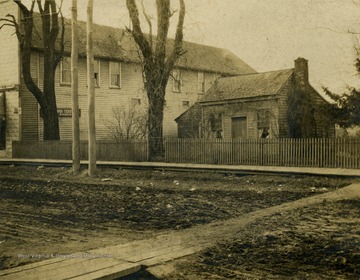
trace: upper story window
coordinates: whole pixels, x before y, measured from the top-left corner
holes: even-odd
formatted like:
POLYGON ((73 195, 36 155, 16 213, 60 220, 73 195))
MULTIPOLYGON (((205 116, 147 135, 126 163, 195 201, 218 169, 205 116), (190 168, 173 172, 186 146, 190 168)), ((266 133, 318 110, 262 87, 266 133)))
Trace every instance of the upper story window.
POLYGON ((181 92, 182 82, 181 72, 180 69, 173 69, 173 74, 172 72, 173 78, 173 91, 176 92, 181 92))
POLYGON ((190 102, 188 100, 184 100, 183 102, 182 100, 182 106, 187 108, 190 107, 190 102))
POLYGON ((61 84, 70 85, 71 83, 71 61, 70 57, 63 57, 60 64, 60 80, 61 84))
POLYGON ((131 104, 132 106, 141 105, 141 99, 139 98, 131 98, 131 104))
POLYGON ((94 61, 94 82, 96 87, 100 87, 100 60, 96 59, 94 61))
MULTIPOLYGON (((98 59, 94 59, 93 67, 94 79, 94 86, 96 87, 100 87, 100 60, 98 59)), ((88 75, 86 72, 86 79, 88 79, 88 75)))
POLYGON ((205 93, 205 77, 204 72, 198 72, 198 93, 205 93))
POLYGON ((120 88, 121 86, 121 63, 119 62, 111 62, 109 63, 110 81, 110 87, 115 87, 120 88))

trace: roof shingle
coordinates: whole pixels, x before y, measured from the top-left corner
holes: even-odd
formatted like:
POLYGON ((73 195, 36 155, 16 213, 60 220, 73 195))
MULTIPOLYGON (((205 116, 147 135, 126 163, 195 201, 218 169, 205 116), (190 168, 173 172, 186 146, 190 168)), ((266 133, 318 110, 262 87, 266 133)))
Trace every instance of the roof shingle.
POLYGON ((214 85, 209 90, 205 96, 199 101, 200 103, 209 102, 230 100, 253 97, 275 95, 290 77, 293 73, 294 69, 286 69, 288 70, 283 70, 260 73, 219 78, 214 85))
MULTIPOLYGON (((254 69, 247 64, 228 50, 213 47, 184 41, 183 44, 184 54, 177 62, 175 66, 195 70, 216 72, 220 74, 233 75, 256 73, 254 69)), ((128 62, 140 63, 139 53, 139 49, 130 33, 123 29, 94 24, 93 28, 94 56, 98 58, 111 59, 128 62)), ((82 57, 86 55, 86 23, 80 20, 78 25, 79 43, 79 53, 82 57)), ((71 46, 71 23, 69 19, 65 19, 65 51, 70 54, 71 46)), ((43 43, 39 32, 33 32, 33 47, 39 49, 43 49, 43 43)), ((41 21, 39 13, 34 13, 35 24, 35 28, 39 31, 41 30, 41 21)), ((173 40, 169 39, 167 48, 172 50, 173 40)))

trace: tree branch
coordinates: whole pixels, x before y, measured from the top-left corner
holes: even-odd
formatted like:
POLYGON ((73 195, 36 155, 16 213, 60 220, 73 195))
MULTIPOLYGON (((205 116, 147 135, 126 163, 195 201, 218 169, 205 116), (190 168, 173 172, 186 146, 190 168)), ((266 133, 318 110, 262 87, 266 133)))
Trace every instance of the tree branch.
MULTIPOLYGON (((1 25, 0 28, 1 30, 4 26, 8 26, 15 27, 15 25, 13 24, 7 23, 5 23, 1 25)), ((1 22, 3 20, 1 19, 0 19, 1 22)))
POLYGON ((331 92, 327 87, 323 87, 323 89, 326 95, 330 97, 330 98, 336 102, 339 102, 341 100, 341 96, 338 95, 331 92))
POLYGON ((49 16, 50 18, 48 7, 49 9, 49 4, 47 0, 46 0, 43 8, 41 1, 42 0, 37 0, 38 9, 39 9, 42 21, 42 26, 43 32, 44 39, 43 37, 44 42, 48 40, 45 37, 49 38, 48 37, 50 33, 50 23, 49 16))
POLYGON ((60 44, 60 51, 55 60, 54 67, 56 68, 58 64, 61 60, 64 54, 65 46, 64 37, 65 39, 65 19, 63 15, 61 10, 59 10, 59 12, 61 16, 61 21, 62 27, 61 31, 60 44))
POLYGON ((177 59, 184 53, 183 50, 182 46, 183 38, 183 27, 185 15, 185 4, 184 0, 179 0, 180 6, 179 17, 176 32, 174 44, 172 53, 171 54, 168 58, 166 62, 165 69, 166 73, 169 75, 171 70, 174 66, 177 59))
POLYGON ((4 23, 0 26, 0 29, 5 26, 9 26, 14 27, 18 32, 18 25, 16 21, 14 16, 8 14, 7 16, 6 14, 6 17, 10 17, 13 19, 1 18, 0 17, 0 22, 6 22, 4 23))
MULTIPOLYGON (((24 16, 25 16, 29 15, 30 11, 21 1, 22 0, 13 0, 19 7, 24 16)), ((33 8, 33 4, 32 2, 32 6, 33 8)), ((32 12, 32 9, 31 10, 32 12)))
POLYGON ((153 37, 151 17, 146 13, 144 4, 143 0, 141 0, 142 10, 143 10, 143 14, 149 26, 149 36, 150 48, 153 49, 153 37))
POLYGON ((41 0, 37 0, 37 5, 41 14, 44 12, 43 8, 42 7, 41 0))
POLYGON ((17 26, 17 24, 16 20, 14 16, 10 14, 7 14, 6 17, 12 18, 10 19, 4 18, 0 18, 0 21, 5 21, 13 23, 14 25, 16 24, 17 26))
POLYGON ((22 4, 20 0, 13 0, 19 7, 23 17, 24 25, 24 35, 20 34, 20 30, 18 26, 17 34, 19 32, 18 39, 20 35, 19 41, 21 50, 21 54, 22 70, 24 81, 29 90, 30 90, 41 106, 41 104, 43 95, 42 92, 32 79, 31 71, 29 65, 31 65, 31 47, 32 43, 33 23, 34 25, 33 18, 33 12, 35 1, 33 1, 30 10, 22 4))
POLYGON ((166 53, 166 49, 167 39, 170 22, 170 14, 171 16, 170 7, 170 0, 156 0, 157 6, 157 35, 155 55, 156 60, 160 67, 161 69, 162 67, 165 62, 166 53))
POLYGON ((139 46, 143 56, 145 60, 151 60, 152 58, 152 50, 148 41, 144 35, 142 31, 140 22, 139 18, 139 14, 137 6, 135 2, 135 0, 126 0, 126 4, 129 12, 130 18, 132 22, 133 28, 133 29, 128 31, 132 33, 134 39, 139 46))
POLYGON ((63 0, 61 0, 60 3, 60 5, 57 5, 58 10, 61 14, 63 17, 61 10, 62 12, 63 0))
POLYGON ((50 39, 51 37, 51 41, 55 46, 56 39, 59 33, 58 12, 57 14, 57 12, 55 0, 47 0, 50 1, 50 8, 52 25, 51 28, 51 34, 50 39))

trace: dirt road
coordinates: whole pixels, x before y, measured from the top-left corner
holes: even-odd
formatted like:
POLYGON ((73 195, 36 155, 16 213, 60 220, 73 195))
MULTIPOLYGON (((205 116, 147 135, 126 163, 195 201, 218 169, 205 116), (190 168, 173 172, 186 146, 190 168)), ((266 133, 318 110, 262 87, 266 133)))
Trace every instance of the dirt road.
MULTIPOLYGON (((337 178, 292 176, 288 177, 251 175, 238 177, 216 174, 115 170, 102 170, 96 178, 89 178, 82 175, 74 176, 66 169, 56 168, 0 167, 0 222, 2 226, 0 234, 1 269, 41 260, 30 257, 18 257, 32 255, 43 256, 51 254, 65 254, 123 243, 132 240, 147 238, 170 231, 176 231, 215 221, 222 221, 261 209, 321 193, 325 193, 349 184, 355 180, 337 178)), ((296 227, 293 231, 303 236, 297 227, 296 222, 303 222, 303 215, 295 213, 295 218, 290 217, 282 221, 283 216, 276 216, 246 228, 241 236, 234 236, 234 242, 223 244, 216 249, 194 257, 198 259, 180 270, 188 276, 203 277, 193 279, 210 279, 206 273, 202 276, 202 268, 226 280, 227 276, 212 270, 221 267, 240 277, 233 266, 217 265, 217 258, 226 259, 222 254, 225 248, 232 248, 225 256, 234 260, 227 263, 238 266, 239 261, 252 250, 254 257, 249 259, 248 265, 255 268, 249 274, 267 270, 260 266, 250 265, 257 259, 261 259, 256 254, 256 246, 260 246, 258 252, 263 252, 267 242, 261 243, 262 238, 279 241, 283 238, 288 238, 286 229, 296 227), (280 238, 272 232, 272 225, 284 226, 280 238), (237 247, 242 248, 236 256, 237 247)), ((340 211, 349 211, 349 218, 353 219, 359 204, 357 200, 352 204, 329 204, 335 216, 340 211)), ((319 213, 318 217, 319 227, 324 218, 319 213)), ((175 277, 185 278, 179 272, 175 277)), ((315 211, 323 214, 321 207, 315 211)), ((358 219, 352 224, 358 226, 358 219)), ((352 273, 356 276, 356 266, 352 273)), ((305 215, 312 214, 310 209, 305 215)), ((270 262, 269 269, 274 266, 270 262)), ((271 252, 267 259, 271 259, 271 252)))

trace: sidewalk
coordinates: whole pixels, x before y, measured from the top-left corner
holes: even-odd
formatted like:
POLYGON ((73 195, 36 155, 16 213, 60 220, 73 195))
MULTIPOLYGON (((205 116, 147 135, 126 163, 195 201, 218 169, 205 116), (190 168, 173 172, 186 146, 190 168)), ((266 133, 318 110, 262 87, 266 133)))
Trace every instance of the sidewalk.
MULTIPOLYGON (((235 165, 200 164, 178 163, 146 162, 126 162, 104 161, 98 161, 97 164, 100 167, 134 168, 142 169, 167 170, 189 171, 204 172, 239 173, 237 174, 245 173, 274 173, 287 174, 310 175, 339 176, 351 176, 360 177, 360 169, 325 168, 303 167, 270 166, 235 165)), ((35 159, 24 159, 0 158, 0 164, 7 165, 15 164, 30 165, 63 166, 71 166, 72 162, 71 160, 57 160, 35 159)), ((81 165, 87 165, 87 161, 81 161, 81 165)))
POLYGON ((26 279, 52 279, 56 280, 65 279, 114 279, 134 273, 138 271, 143 267, 147 267, 149 272, 158 277, 164 276, 172 271, 171 261, 183 257, 193 254, 201 250, 215 245, 218 240, 232 240, 233 236, 242 228, 246 225, 260 218, 266 217, 280 212, 289 211, 306 206, 314 204, 322 203, 324 199, 329 200, 352 199, 350 198, 360 197, 360 184, 354 184, 335 191, 321 194, 249 213, 240 217, 230 219, 226 221, 220 221, 179 231, 175 231, 146 240, 142 240, 105 248, 74 254, 72 258, 55 258, 11 269, 0 271, 0 278, 5 280, 26 279))

